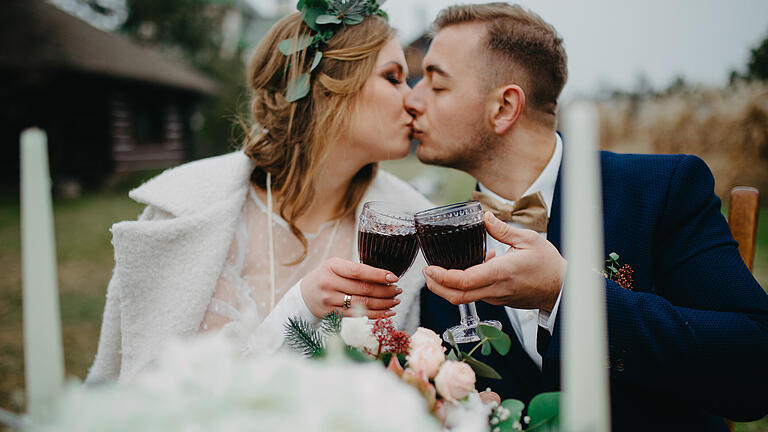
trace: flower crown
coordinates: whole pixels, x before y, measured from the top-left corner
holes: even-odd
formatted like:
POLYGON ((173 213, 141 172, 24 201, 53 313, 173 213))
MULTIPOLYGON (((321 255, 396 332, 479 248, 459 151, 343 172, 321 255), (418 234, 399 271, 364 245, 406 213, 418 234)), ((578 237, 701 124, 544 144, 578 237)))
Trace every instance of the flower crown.
POLYGON ((310 85, 310 74, 316 68, 323 56, 320 50, 320 46, 331 38, 341 26, 349 26, 361 23, 365 17, 375 15, 387 18, 386 13, 379 8, 386 0, 299 0, 297 4, 297 10, 301 12, 302 19, 314 34, 300 36, 283 40, 278 45, 279 50, 286 56, 299 52, 306 49, 309 55, 314 55, 309 71, 295 76, 288 82, 286 90, 286 101, 294 102, 304 97, 309 93, 310 85))

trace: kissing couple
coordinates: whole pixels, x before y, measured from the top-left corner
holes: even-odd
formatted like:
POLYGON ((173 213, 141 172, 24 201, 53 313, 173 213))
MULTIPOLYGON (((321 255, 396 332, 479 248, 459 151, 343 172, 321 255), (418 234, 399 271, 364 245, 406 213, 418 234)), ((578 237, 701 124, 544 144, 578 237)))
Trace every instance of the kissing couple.
MULTIPOLYGON (((129 193, 131 198, 147 206, 137 221, 118 222, 112 228, 115 259, 96 358, 86 381, 130 380, 153 361, 164 345, 177 336, 213 332, 229 334, 253 353, 272 353, 283 345, 283 322, 297 315, 314 324, 327 312, 362 305, 370 318, 391 317, 399 328, 411 334, 419 324, 440 333, 459 319, 456 304, 476 301, 481 318, 499 320, 513 337, 509 355, 487 360, 505 379, 494 382, 477 381, 480 391, 489 385, 503 397, 528 401, 537 393, 559 389, 561 317, 559 313, 568 264, 560 252, 561 165, 566 139, 555 130, 559 96, 568 76, 564 42, 551 25, 529 10, 506 3, 451 6, 440 12, 433 24, 433 39, 422 65, 423 78, 410 89, 405 55, 377 0, 300 0, 299 10, 276 23, 255 49, 248 69, 252 123, 238 152, 192 162, 167 171, 129 193), (460 169, 478 180, 473 197, 492 210, 484 215, 490 253, 487 261, 463 271, 427 266, 421 255, 403 276, 357 262, 357 219, 366 201, 391 201, 418 211, 435 206, 399 178, 377 168, 380 161, 406 157, 412 139, 418 140, 417 155, 422 162, 460 169)), ((614 430, 727 430, 723 417, 745 421, 768 415, 765 393, 768 383, 768 297, 743 264, 714 193, 714 179, 703 160, 690 155, 626 155, 600 152, 606 256, 614 251, 633 269, 633 284, 604 280, 608 324, 612 422, 614 430)))

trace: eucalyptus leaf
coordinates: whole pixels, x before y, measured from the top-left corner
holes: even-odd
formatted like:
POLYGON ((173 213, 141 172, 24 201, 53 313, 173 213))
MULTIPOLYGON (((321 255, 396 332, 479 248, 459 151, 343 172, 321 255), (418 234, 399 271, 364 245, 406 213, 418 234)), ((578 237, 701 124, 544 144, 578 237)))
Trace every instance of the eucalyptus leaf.
POLYGON ((619 255, 617 253, 613 252, 609 254, 609 258, 614 261, 619 259, 619 255))
POLYGON ((349 15, 344 18, 344 24, 347 25, 356 25, 362 22, 364 18, 360 15, 349 15))
POLYGON ((505 408, 510 411, 510 415, 505 421, 498 423, 499 432, 504 432, 515 431, 515 422, 519 422, 522 416, 522 412, 525 406, 523 402, 515 399, 507 399, 501 402, 501 406, 505 408))
POLYGON ((310 72, 314 71, 314 70, 319 64, 323 56, 322 54, 319 50, 315 52, 314 58, 310 68, 310 72))
POLYGON ((486 378, 495 379, 502 379, 502 377, 490 366, 478 360, 466 355, 465 353, 462 353, 462 360, 471 366, 473 370, 477 376, 486 378))
POLYGON ((459 353, 461 352, 457 344, 453 335, 451 331, 445 331, 443 335, 447 340, 449 344, 453 347, 456 352, 459 353))
POLYGON ((286 56, 305 49, 310 45, 312 39, 309 35, 305 35, 298 38, 291 38, 281 41, 278 45, 279 50, 286 56))
POLYGON ((306 96, 309 92, 310 87, 309 82, 309 75, 305 73, 295 77, 288 83, 286 91, 286 100, 289 102, 294 102, 306 96))
POLYGON ((318 7, 307 7, 302 10, 302 17, 304 21, 312 30, 316 31, 320 31, 320 27, 316 23, 316 19, 320 16, 326 14, 326 9, 318 7))
POLYGON ((491 354, 492 350, 491 345, 489 341, 487 341, 483 343, 481 347, 481 353, 485 356, 487 356, 491 354))
POLYGON ((478 334, 482 337, 488 338, 494 349, 501 355, 505 355, 508 353, 511 346, 511 339, 506 333, 494 327, 482 324, 479 324, 476 330, 478 334))
POLYGON ((451 350, 450 351, 446 357, 447 360, 458 361, 460 361, 459 360, 455 352, 456 351, 451 350))
POLYGON ((315 19, 315 23, 319 25, 330 24, 341 24, 342 20, 336 16, 332 15, 324 14, 319 16, 315 19))
POLYGON ((529 430, 541 430, 545 427, 555 429, 559 426, 559 408, 560 392, 548 392, 538 394, 530 401, 527 413, 531 420, 529 430))

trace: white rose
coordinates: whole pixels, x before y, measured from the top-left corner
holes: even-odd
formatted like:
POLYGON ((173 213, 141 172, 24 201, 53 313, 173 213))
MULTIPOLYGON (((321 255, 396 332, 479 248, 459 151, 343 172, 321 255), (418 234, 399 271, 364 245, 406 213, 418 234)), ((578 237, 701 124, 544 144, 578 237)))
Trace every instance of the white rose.
POLYGON ((440 369, 435 378, 435 385, 438 393, 446 399, 452 401, 456 401, 465 397, 471 392, 475 390, 475 385, 476 377, 474 371, 467 363, 455 361, 446 361, 440 369))
POLYGON ((424 373, 427 378, 433 378, 438 372, 442 363, 445 361, 445 348, 440 345, 432 345, 430 344, 411 351, 409 355, 406 357, 408 368, 420 373, 424 373))
POLYGON ((375 353, 378 347, 378 342, 372 333, 372 323, 371 325, 365 315, 360 317, 346 317, 342 318, 340 335, 345 344, 360 349, 367 348, 375 353))
POLYGON ((411 350, 417 350, 425 346, 429 346, 433 345, 440 346, 442 345, 442 341, 440 337, 433 331, 427 328, 419 327, 415 333, 410 337, 410 346, 411 350))

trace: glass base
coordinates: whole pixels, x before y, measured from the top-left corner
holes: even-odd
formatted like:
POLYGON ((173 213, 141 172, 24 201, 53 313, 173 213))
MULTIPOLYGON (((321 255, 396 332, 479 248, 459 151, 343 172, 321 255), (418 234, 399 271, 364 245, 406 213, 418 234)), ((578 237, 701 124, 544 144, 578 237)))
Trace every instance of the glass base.
MULTIPOLYGON (((454 326, 446 330, 442 336, 445 341, 449 341, 447 333, 451 333, 456 343, 460 344, 474 342, 479 342, 480 338, 476 331, 476 326, 469 326, 459 324, 461 325, 454 326)), ((502 325, 499 321, 493 320, 488 320, 486 321, 481 321, 480 324, 491 326, 499 330, 502 330, 502 325)))

